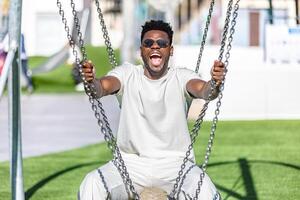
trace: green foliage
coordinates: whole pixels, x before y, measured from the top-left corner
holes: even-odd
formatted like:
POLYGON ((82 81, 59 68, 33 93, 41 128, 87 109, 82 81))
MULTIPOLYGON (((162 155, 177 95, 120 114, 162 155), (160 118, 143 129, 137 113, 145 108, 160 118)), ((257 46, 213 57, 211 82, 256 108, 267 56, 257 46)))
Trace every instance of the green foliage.
MULTIPOLYGON (((299 130, 300 126, 300 121, 220 121, 217 128, 215 141, 208 169, 208 173, 222 194, 223 199, 232 200, 266 200, 280 199, 291 200, 300 199, 300 194, 297 189, 300 188, 300 165, 300 148, 299 144, 300 138, 299 130)), ((90 171, 105 163, 111 158, 111 154, 104 143, 70 151, 42 156, 24 159, 24 172, 25 188, 27 199, 38 200, 57 200, 62 199, 67 200, 76 199, 78 188, 85 174, 90 171)), ((198 163, 199 165, 203 160, 209 132, 210 124, 205 122, 195 145, 195 150, 198 163)), ((9 173, 8 162, 0 163, 0 200, 10 199, 9 184, 9 173)))
MULTIPOLYGON (((33 80, 35 88, 35 92, 40 93, 58 93, 75 92, 75 85, 71 75, 72 66, 66 63, 47 73, 33 76, 33 80)), ((111 69, 111 67, 108 61, 108 58, 105 47, 99 47, 87 46, 86 49, 88 57, 94 63, 96 67, 97 77, 104 75, 111 69)), ((29 57, 29 67, 33 68, 40 64, 48 58, 45 57, 38 56, 34 57, 29 57)), ((120 56, 119 50, 115 50, 117 59, 118 61, 120 56)))

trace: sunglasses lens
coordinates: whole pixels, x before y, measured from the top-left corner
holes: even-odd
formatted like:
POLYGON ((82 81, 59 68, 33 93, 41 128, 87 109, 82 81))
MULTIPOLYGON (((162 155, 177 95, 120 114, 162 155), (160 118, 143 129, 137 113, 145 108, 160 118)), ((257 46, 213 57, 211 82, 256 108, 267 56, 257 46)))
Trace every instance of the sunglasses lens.
POLYGON ((151 39, 147 39, 143 41, 143 46, 149 48, 153 45, 155 41, 151 39))
POLYGON ((162 48, 166 48, 168 46, 168 42, 166 40, 160 39, 156 41, 159 47, 162 48))

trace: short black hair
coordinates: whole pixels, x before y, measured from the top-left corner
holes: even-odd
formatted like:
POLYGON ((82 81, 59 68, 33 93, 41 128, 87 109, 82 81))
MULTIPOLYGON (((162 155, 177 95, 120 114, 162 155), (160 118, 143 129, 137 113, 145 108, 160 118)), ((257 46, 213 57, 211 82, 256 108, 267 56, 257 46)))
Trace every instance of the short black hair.
POLYGON ((170 45, 172 44, 173 32, 172 28, 169 23, 167 23, 161 20, 149 20, 151 21, 146 21, 144 25, 142 26, 141 39, 141 43, 146 32, 153 30, 159 30, 167 33, 170 41, 170 45))

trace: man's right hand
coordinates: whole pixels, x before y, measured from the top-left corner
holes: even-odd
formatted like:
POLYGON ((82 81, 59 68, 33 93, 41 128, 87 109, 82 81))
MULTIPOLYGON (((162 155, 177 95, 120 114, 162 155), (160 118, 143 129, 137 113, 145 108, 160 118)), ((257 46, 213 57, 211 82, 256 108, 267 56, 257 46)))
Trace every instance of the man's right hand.
POLYGON ((83 61, 82 64, 82 69, 83 75, 86 81, 91 82, 95 79, 95 68, 91 60, 85 60, 87 61, 83 61))
POLYGON ((94 97, 99 98, 103 97, 104 96, 116 93, 120 89, 121 85, 120 81, 116 77, 112 76, 104 76, 99 79, 96 79, 95 71, 95 67, 91 61, 90 60, 86 60, 81 63, 82 65, 82 72, 84 77, 86 81, 94 85, 95 90, 96 93, 94 97))

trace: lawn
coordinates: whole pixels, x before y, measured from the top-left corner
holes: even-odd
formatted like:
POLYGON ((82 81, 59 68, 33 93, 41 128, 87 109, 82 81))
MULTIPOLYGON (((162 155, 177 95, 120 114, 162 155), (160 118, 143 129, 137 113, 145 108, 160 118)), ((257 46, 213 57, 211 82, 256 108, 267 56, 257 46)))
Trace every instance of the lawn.
MULTIPOLYGON (((72 66, 66 63, 51 71, 43 74, 33 75, 33 81, 35 88, 35 93, 66 93, 75 92, 75 87, 74 82, 71 75, 72 66)), ((87 46, 86 48, 87 54, 89 59, 92 60, 96 67, 97 76, 104 75, 111 67, 108 61, 107 53, 105 47, 99 47, 87 46)), ((48 58, 45 57, 35 56, 29 58, 29 64, 30 68, 36 67, 48 58)), ((115 50, 117 59, 118 61, 120 56, 119 50, 115 50)))
MULTIPOLYGON (((279 199, 292 200, 300 199, 300 195, 299 191, 300 185, 300 144, 299 146, 300 136, 299 131, 300 125, 300 121, 221 121, 218 125, 216 138, 208 170, 210 176, 218 188, 222 195, 223 199, 254 200, 275 200, 279 199)), ((23 163, 24 169, 24 180, 26 195, 26 199, 39 200, 67 200, 76 199, 76 194, 80 183, 82 179, 87 172, 108 161, 111 157, 106 145, 102 143, 70 151, 25 159, 23 163)), ((9 199, 9 173, 8 162, 0 163, 0 199, 3 200, 9 199)), ((200 164, 203 159, 205 148, 207 141, 209 127, 209 123, 205 122, 195 146, 197 159, 200 164)))

